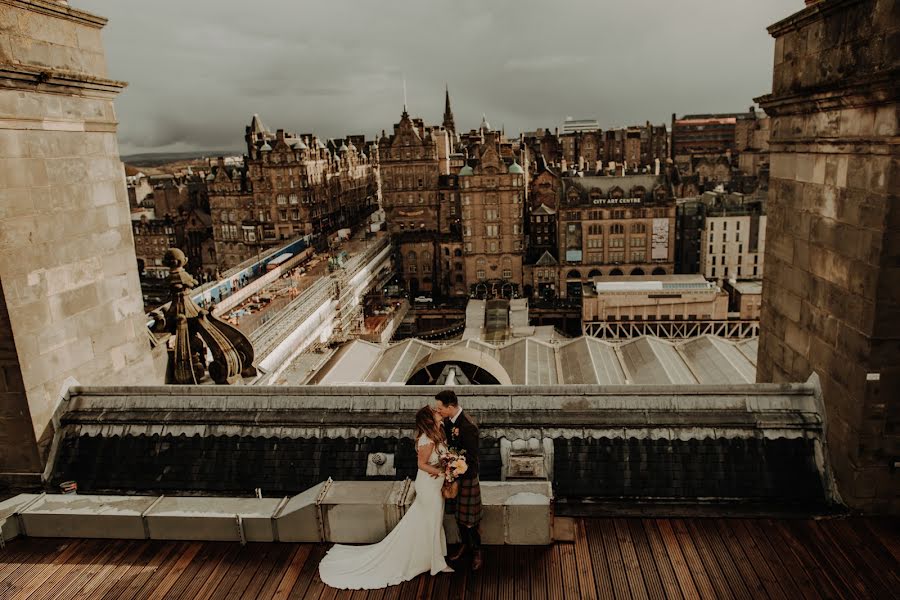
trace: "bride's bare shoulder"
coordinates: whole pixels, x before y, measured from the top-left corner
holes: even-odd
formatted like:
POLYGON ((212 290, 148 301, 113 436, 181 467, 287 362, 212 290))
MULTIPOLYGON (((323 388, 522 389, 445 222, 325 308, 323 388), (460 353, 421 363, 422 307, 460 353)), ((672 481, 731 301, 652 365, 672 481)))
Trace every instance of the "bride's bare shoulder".
POLYGON ((425 446, 430 444, 434 445, 434 441, 429 438, 429 437, 425 435, 421 435, 417 440, 416 444, 418 448, 419 447, 425 446))

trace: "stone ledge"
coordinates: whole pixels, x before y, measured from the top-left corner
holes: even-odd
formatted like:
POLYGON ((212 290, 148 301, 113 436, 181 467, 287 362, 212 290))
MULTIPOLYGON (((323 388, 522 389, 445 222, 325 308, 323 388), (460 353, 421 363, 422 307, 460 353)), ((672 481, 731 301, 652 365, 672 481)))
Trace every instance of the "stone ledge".
POLYGON ((99 29, 104 27, 109 22, 107 18, 98 16, 88 12, 68 6, 52 0, 0 0, 0 4, 6 4, 27 11, 41 13, 50 16, 67 20, 94 27, 99 29))
POLYGON ((797 30, 813 22, 824 19, 827 14, 861 3, 864 0, 829 0, 824 2, 818 2, 810 5, 798 12, 769 26, 766 31, 773 37, 780 37, 791 31, 797 30))
POLYGON ((0 87, 16 89, 22 89, 33 92, 64 93, 72 93, 77 90, 102 98, 113 98, 121 92, 127 86, 127 82, 97 77, 74 71, 52 68, 42 68, 22 65, 4 64, 0 66, 0 87))
POLYGON ((837 83, 809 87, 787 93, 770 93, 753 99, 769 116, 776 116, 800 114, 806 115, 831 110, 846 108, 858 108, 868 106, 880 106, 889 101, 898 97, 900 68, 896 67, 880 72, 875 75, 871 74, 855 78, 846 78, 837 83))

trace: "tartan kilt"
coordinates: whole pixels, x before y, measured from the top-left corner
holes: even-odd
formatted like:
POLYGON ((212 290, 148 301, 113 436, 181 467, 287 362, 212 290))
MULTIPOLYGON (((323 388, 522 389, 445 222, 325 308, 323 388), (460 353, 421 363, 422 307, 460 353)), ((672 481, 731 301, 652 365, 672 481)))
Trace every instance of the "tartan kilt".
POLYGON ((463 478, 459 479, 459 490, 456 500, 455 515, 458 524, 467 527, 472 527, 478 525, 482 517, 482 505, 479 478, 476 476, 471 478, 463 478))

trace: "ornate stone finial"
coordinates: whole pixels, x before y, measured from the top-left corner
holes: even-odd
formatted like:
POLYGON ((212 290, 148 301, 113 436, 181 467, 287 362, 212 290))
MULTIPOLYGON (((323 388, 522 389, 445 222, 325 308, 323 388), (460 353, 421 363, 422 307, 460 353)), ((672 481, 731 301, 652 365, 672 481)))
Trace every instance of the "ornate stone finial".
POLYGON ((257 374, 253 365, 254 351, 249 339, 238 329, 216 318, 208 311, 198 306, 189 295, 198 282, 184 269, 188 261, 183 252, 176 248, 170 248, 164 255, 163 263, 170 269, 168 280, 171 292, 171 302, 157 322, 155 330, 169 332, 175 336, 175 348, 170 352, 167 382, 177 384, 199 384, 206 371, 217 384, 229 384, 238 382, 241 377, 251 377, 257 374), (212 353, 213 361, 206 365, 206 349, 212 353))

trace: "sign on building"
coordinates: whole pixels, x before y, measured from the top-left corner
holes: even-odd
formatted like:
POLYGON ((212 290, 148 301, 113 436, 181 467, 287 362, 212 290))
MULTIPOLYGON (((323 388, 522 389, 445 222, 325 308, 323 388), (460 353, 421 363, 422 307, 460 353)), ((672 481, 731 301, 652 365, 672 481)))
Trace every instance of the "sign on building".
POLYGON ((652 225, 651 256, 651 260, 664 260, 668 258, 669 236, 669 220, 666 218, 654 218, 652 225))

